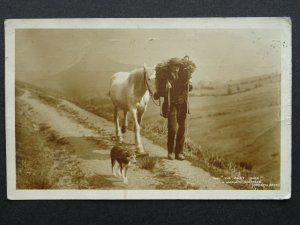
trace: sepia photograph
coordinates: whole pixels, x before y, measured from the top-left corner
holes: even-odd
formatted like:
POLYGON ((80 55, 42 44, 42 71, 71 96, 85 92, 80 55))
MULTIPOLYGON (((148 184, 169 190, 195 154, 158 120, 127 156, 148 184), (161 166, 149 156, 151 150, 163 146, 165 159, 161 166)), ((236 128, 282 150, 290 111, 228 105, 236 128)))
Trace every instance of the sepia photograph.
POLYGON ((291 23, 289 18, 214 18, 175 19, 69 19, 7 20, 5 24, 5 50, 6 126, 8 199, 23 199, 290 199, 291 190, 291 23))

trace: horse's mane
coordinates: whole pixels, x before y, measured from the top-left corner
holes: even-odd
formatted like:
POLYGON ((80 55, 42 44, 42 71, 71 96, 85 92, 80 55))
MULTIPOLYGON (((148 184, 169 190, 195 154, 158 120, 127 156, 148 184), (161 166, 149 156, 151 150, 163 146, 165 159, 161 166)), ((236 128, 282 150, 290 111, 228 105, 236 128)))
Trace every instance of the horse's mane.
POLYGON ((143 67, 141 68, 137 68, 133 70, 129 73, 129 81, 133 81, 133 83, 143 82, 144 78, 144 69, 143 67))
POLYGON ((130 75, 134 76, 138 76, 142 74, 144 74, 144 68, 142 67, 138 68, 136 68, 130 72, 130 75))
POLYGON ((132 85, 133 85, 135 91, 136 91, 142 94, 146 91, 145 81, 144 74, 144 67, 140 67, 142 68, 137 68, 133 70, 129 73, 128 79, 128 83, 132 85))

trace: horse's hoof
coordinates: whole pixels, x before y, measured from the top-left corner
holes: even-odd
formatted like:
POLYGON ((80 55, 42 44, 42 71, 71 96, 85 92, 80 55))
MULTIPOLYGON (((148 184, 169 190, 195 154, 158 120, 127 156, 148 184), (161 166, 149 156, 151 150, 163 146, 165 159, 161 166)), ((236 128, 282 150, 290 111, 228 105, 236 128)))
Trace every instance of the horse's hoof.
POLYGON ((143 147, 136 147, 136 151, 134 152, 139 153, 144 153, 145 151, 143 147))
POLYGON ((142 151, 144 152, 136 152, 136 156, 137 158, 144 157, 148 157, 149 156, 149 152, 142 151))
POLYGON ((126 126, 122 126, 121 131, 122 133, 126 133, 127 127, 126 126))
POLYGON ((137 154, 144 154, 146 152, 143 150, 138 150, 138 149, 134 152, 137 154))
POLYGON ((123 138, 118 136, 117 139, 118 142, 121 143, 123 142, 123 138))

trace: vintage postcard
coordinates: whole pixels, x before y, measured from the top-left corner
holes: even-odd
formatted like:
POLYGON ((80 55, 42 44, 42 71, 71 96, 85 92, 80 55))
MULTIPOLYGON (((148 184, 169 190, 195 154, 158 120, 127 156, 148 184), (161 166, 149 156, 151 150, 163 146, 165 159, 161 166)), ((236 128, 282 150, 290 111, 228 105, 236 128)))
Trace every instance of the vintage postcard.
POLYGON ((7 197, 12 200, 27 199, 289 199, 291 194, 291 20, 287 18, 215 18, 125 19, 25 19, 5 21, 5 61, 7 184, 7 197))

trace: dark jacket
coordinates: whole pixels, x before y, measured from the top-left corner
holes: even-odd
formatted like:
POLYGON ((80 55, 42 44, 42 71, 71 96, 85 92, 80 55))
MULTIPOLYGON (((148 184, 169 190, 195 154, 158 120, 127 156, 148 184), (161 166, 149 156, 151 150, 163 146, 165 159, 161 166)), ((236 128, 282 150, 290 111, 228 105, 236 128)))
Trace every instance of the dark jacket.
POLYGON ((168 76, 168 80, 172 86, 170 90, 170 99, 171 103, 180 104, 186 103, 188 98, 188 91, 190 91, 192 90, 192 86, 189 82, 189 80, 182 78, 182 77, 175 74, 171 74, 168 76))

